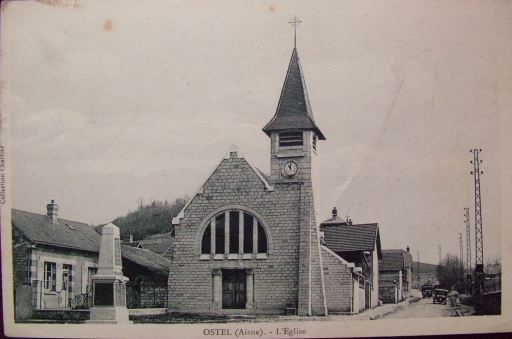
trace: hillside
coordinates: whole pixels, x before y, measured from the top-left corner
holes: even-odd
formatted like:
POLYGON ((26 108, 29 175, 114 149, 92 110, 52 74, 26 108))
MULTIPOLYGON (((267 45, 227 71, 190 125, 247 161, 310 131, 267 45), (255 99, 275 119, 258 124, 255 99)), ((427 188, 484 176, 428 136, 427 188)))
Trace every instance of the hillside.
MULTIPOLYGON (((419 262, 419 272, 422 273, 429 273, 436 274, 438 265, 425 263, 419 262)), ((418 273, 418 262, 413 261, 413 267, 414 273, 418 273)))
MULTIPOLYGON (((119 217, 111 222, 120 228, 121 238, 126 239, 128 234, 132 234, 134 240, 141 240, 154 234, 169 233, 173 233, 172 218, 176 216, 186 204, 189 199, 185 197, 177 199, 171 203, 167 201, 163 202, 158 201, 154 201, 146 205, 141 205, 136 211, 131 211, 125 216, 119 217)), ((96 231, 101 234, 101 230, 104 225, 94 227, 96 231)))

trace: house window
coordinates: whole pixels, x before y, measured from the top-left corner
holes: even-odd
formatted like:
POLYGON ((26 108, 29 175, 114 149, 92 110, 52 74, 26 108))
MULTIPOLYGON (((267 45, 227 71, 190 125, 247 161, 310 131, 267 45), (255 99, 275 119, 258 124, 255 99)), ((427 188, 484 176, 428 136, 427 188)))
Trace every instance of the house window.
POLYGON ((44 289, 47 290, 52 291, 56 291, 56 263, 50 262, 45 262, 44 265, 44 289))
POLYGON ((229 210, 221 213, 209 220, 202 237, 201 250, 201 254, 262 254, 268 252, 268 241, 265 229, 260 221, 252 215, 244 211, 236 210, 229 210))
POLYGON ((63 285, 62 283, 63 290, 64 289, 71 292, 72 278, 72 265, 64 264, 63 263, 62 281, 63 285))
POLYGON ((296 146, 302 146, 303 144, 303 135, 302 131, 289 131, 287 132, 283 132, 279 133, 279 147, 296 146))

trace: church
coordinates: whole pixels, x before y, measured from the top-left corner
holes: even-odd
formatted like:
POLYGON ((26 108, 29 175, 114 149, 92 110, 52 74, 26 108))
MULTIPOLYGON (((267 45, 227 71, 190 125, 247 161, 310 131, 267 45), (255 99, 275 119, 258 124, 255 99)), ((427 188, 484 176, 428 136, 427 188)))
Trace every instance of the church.
POLYGON ((218 313, 324 315, 331 313, 356 313, 365 308, 364 276, 354 264, 347 261, 326 246, 315 216, 315 205, 319 200, 315 186, 318 182, 316 158, 320 141, 327 140, 316 123, 310 106, 297 49, 294 47, 275 115, 263 128, 270 141, 270 176, 252 166, 235 147, 231 149, 179 214, 173 221, 175 229, 175 240, 169 276, 168 302, 170 311, 183 312, 214 312, 218 313))

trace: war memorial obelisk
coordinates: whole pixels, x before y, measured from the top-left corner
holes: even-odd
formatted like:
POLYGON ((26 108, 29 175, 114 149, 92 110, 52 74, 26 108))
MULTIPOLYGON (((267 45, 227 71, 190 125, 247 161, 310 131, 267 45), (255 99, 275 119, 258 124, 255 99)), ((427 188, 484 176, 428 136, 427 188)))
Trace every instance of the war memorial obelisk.
POLYGON ((132 323, 129 319, 129 313, 126 307, 126 283, 129 279, 123 276, 122 269, 120 234, 118 227, 111 223, 103 227, 102 232, 98 269, 97 274, 92 277, 93 289, 93 306, 90 311, 90 320, 86 321, 87 324, 123 324, 132 323))

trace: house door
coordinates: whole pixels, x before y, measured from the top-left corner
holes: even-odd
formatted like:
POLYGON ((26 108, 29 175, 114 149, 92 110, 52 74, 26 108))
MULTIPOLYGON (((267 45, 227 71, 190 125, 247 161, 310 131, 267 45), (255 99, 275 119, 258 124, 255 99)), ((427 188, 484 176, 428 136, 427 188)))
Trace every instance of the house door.
POLYGON ((222 275, 223 282, 222 309, 244 309, 246 304, 246 271, 237 269, 231 269, 227 270, 223 270, 222 275))

